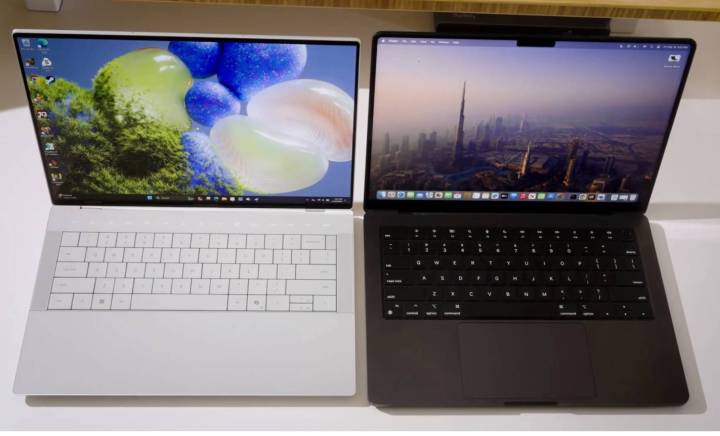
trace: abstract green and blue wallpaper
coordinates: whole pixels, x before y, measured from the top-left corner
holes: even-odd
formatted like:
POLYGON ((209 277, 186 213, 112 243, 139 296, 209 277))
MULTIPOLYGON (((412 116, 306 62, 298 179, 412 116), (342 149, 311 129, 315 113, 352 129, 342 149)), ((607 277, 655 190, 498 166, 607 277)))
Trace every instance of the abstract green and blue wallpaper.
POLYGON ((249 195, 299 197, 350 197, 351 187, 357 48, 354 44, 311 44, 267 41, 153 40, 52 37, 48 38, 19 38, 18 45, 41 143, 56 194, 81 196, 94 194, 117 195, 159 194, 170 195, 249 195))

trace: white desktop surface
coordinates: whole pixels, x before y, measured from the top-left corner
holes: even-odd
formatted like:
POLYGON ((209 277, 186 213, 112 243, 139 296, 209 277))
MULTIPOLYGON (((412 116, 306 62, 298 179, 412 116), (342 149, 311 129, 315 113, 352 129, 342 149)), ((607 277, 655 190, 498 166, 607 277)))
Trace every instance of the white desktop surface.
POLYGON ((11 392, 50 203, 27 107, 0 111, 0 148, 3 158, 0 185, 3 189, 0 210, 0 277, 4 277, 0 297, 0 429, 416 429, 457 430, 526 429, 720 429, 720 352, 717 338, 720 331, 720 287, 717 274, 720 251, 720 195, 717 191, 718 163, 720 159, 720 128, 716 114, 720 112, 720 100, 687 99, 682 102, 648 213, 652 223, 652 229, 690 391, 690 400, 685 406, 672 408, 612 409, 563 408, 429 409, 380 410, 367 404, 366 385, 362 235, 362 187, 364 174, 367 89, 360 92, 355 193, 356 229, 356 267, 358 392, 354 398, 250 398, 234 397, 212 398, 27 398, 11 392))

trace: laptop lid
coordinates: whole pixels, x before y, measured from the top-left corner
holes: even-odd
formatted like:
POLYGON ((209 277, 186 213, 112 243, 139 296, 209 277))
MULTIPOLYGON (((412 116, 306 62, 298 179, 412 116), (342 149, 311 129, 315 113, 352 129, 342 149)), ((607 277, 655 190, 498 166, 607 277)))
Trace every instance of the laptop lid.
POLYGON ((410 33, 380 33, 374 37, 373 47, 365 197, 365 209, 395 209, 425 211, 497 211, 598 212, 646 210, 696 44, 688 39, 613 38, 593 39, 521 39, 410 33))
POLYGON ((52 201, 58 204, 155 205, 254 207, 351 208, 352 188, 359 44, 356 40, 157 34, 37 31, 15 31, 14 40, 52 201))

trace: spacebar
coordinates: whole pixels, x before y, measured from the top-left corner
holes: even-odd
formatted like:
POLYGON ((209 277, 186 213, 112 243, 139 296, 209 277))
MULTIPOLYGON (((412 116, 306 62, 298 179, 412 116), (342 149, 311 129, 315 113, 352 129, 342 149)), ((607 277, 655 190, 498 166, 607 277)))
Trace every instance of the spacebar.
POLYGON ((461 317, 469 319, 549 319, 557 317, 555 305, 547 303, 521 303, 517 302, 499 303, 463 303, 461 317))
POLYGON ((227 310, 227 303, 228 297, 225 295, 183 295, 163 294, 159 295, 145 294, 133 294, 131 302, 131 310, 196 310, 200 311, 213 310, 227 310))

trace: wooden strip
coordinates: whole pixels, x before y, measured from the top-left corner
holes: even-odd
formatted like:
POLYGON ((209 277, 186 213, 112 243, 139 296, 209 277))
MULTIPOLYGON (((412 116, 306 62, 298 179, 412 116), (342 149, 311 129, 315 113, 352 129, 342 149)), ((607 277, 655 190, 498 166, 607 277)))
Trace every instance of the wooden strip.
POLYGON ((133 0, 140 2, 156 2, 179 3, 261 5, 345 8, 356 9, 370 9, 435 12, 453 12, 526 15, 539 15, 651 19, 713 21, 720 21, 720 0, 543 0, 495 0, 491 1, 471 0, 133 0))

